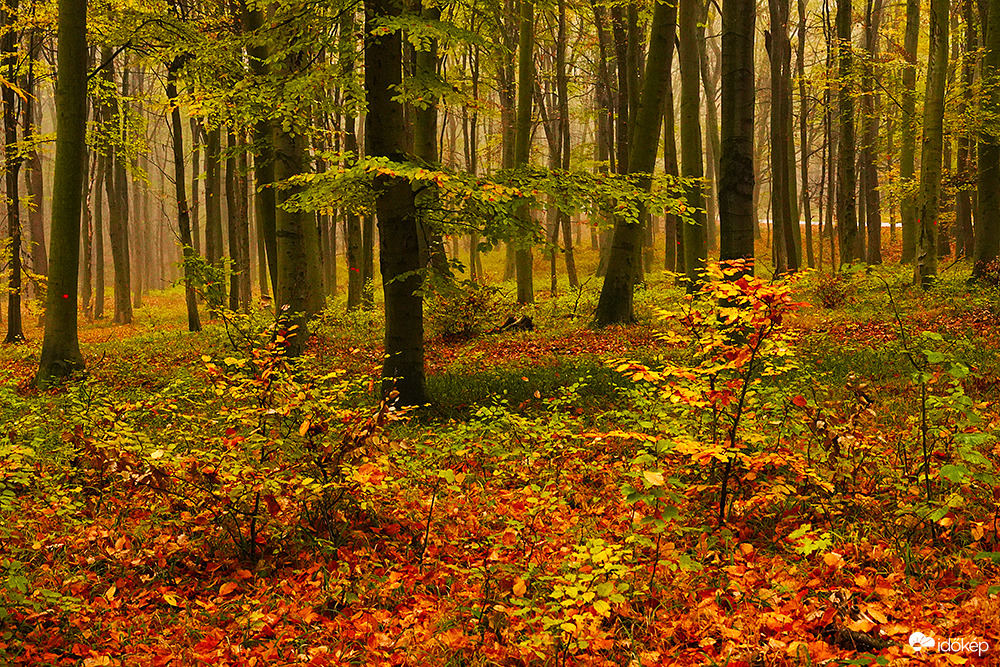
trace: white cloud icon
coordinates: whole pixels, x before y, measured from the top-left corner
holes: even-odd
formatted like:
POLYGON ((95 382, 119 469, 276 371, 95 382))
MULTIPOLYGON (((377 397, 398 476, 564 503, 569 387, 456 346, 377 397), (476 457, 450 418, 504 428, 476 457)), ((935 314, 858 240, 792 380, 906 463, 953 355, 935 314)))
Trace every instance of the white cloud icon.
POLYGON ((931 637, 927 636, 920 632, 915 632, 910 635, 908 642, 911 647, 913 647, 916 652, 919 652, 926 648, 930 649, 935 646, 935 640, 931 637))

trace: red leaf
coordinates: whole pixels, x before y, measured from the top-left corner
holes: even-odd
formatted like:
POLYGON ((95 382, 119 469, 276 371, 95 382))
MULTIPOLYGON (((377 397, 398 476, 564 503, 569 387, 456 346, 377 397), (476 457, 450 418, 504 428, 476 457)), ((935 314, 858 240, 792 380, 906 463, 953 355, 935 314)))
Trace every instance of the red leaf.
POLYGON ((793 404, 797 406, 802 408, 806 407, 807 403, 806 399, 800 395, 796 395, 792 400, 793 404))

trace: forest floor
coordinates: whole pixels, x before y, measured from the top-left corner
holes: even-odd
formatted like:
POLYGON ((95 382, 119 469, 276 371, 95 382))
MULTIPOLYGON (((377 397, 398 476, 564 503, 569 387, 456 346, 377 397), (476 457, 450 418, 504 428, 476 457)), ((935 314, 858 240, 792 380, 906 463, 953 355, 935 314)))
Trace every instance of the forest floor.
POLYGON ((338 302, 320 319, 304 359, 293 367, 274 352, 265 314, 232 317, 186 333, 179 291, 150 294, 132 326, 88 322, 80 331, 89 374, 57 390, 40 392, 31 387, 42 331, 30 325, 26 345, 0 347, 0 663, 16 665, 730 665, 1000 664, 1000 480, 997 476, 1000 384, 1000 291, 966 287, 959 264, 926 296, 910 287, 906 269, 881 268, 837 278, 810 273, 782 289, 762 282, 753 290, 763 318, 746 323, 748 336, 711 335, 728 329, 663 278, 636 292, 640 325, 596 331, 587 327, 597 296, 594 281, 531 306, 535 331, 486 334, 507 315, 506 293, 440 292, 428 307, 427 368, 431 407, 394 411, 376 402, 382 321, 378 313, 344 315, 338 302))

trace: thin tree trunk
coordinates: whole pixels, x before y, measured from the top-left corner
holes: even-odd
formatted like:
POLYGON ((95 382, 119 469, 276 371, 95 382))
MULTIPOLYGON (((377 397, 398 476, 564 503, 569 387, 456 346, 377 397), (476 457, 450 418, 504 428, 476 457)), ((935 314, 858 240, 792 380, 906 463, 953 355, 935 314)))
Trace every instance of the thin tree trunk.
POLYGON ((916 188, 914 183, 917 127, 915 86, 917 63, 916 59, 920 25, 920 0, 906 0, 906 19, 904 37, 904 49, 907 62, 902 72, 901 127, 900 166, 900 185, 904 193, 901 202, 902 262, 911 262, 915 259, 917 238, 917 209, 916 188))
MULTIPOLYGON (((20 207, 19 180, 20 168, 23 161, 18 143, 15 92, 12 85, 3 85, 2 99, 4 104, 3 118, 5 141, 5 176, 8 237, 6 249, 9 253, 7 294, 8 298, 8 324, 5 340, 8 344, 24 342, 21 308, 22 280, 22 237, 20 207)), ((2 66, 8 82, 17 81, 17 72, 19 33, 16 28, 18 17, 18 0, 8 0, 2 12, 6 31, 1 41, 3 53, 2 66)))
POLYGON ((183 134, 180 110, 176 102, 177 97, 176 78, 179 71, 184 66, 184 57, 177 57, 168 65, 167 72, 166 95, 171 104, 171 126, 174 172, 174 181, 179 233, 182 249, 185 295, 188 324, 188 330, 192 332, 200 331, 201 327, 194 287, 194 268, 191 263, 196 253, 193 243, 189 212, 186 195, 185 180, 183 134))
MULTIPOLYGON (((517 107, 514 158, 514 168, 527 166, 529 161, 531 132, 531 118, 534 84, 533 50, 534 40, 534 0, 520 0, 521 11, 519 33, 517 107)), ((523 247, 519 245, 515 252, 517 299, 518 304, 534 303, 532 255, 531 246, 523 247)), ((524 230, 529 229, 533 225, 530 207, 526 201, 518 208, 518 215, 524 230)))
MULTIPOLYGON (((680 68, 681 90, 680 123, 681 175, 687 178, 698 179, 703 178, 703 153, 700 122, 700 68, 697 42, 697 23, 700 12, 697 0, 680 0, 677 21, 679 37, 678 56, 680 68)), ((695 290, 701 283, 707 259, 707 244, 704 195, 700 181, 688 189, 687 204, 694 209, 691 222, 684 225, 683 243, 684 247, 686 276, 689 290, 695 290)))

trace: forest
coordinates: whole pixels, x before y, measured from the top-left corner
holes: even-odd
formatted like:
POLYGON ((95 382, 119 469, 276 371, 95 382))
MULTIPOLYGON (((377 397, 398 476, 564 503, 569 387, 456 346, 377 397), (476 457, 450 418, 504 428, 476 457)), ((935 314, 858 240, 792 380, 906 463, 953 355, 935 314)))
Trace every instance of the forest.
POLYGON ((3 116, 0 391, 0 665, 148 667, 210 665, 646 666, 991 665, 1000 647, 1000 0, 510 0, 0 0, 0 100, 3 116))

